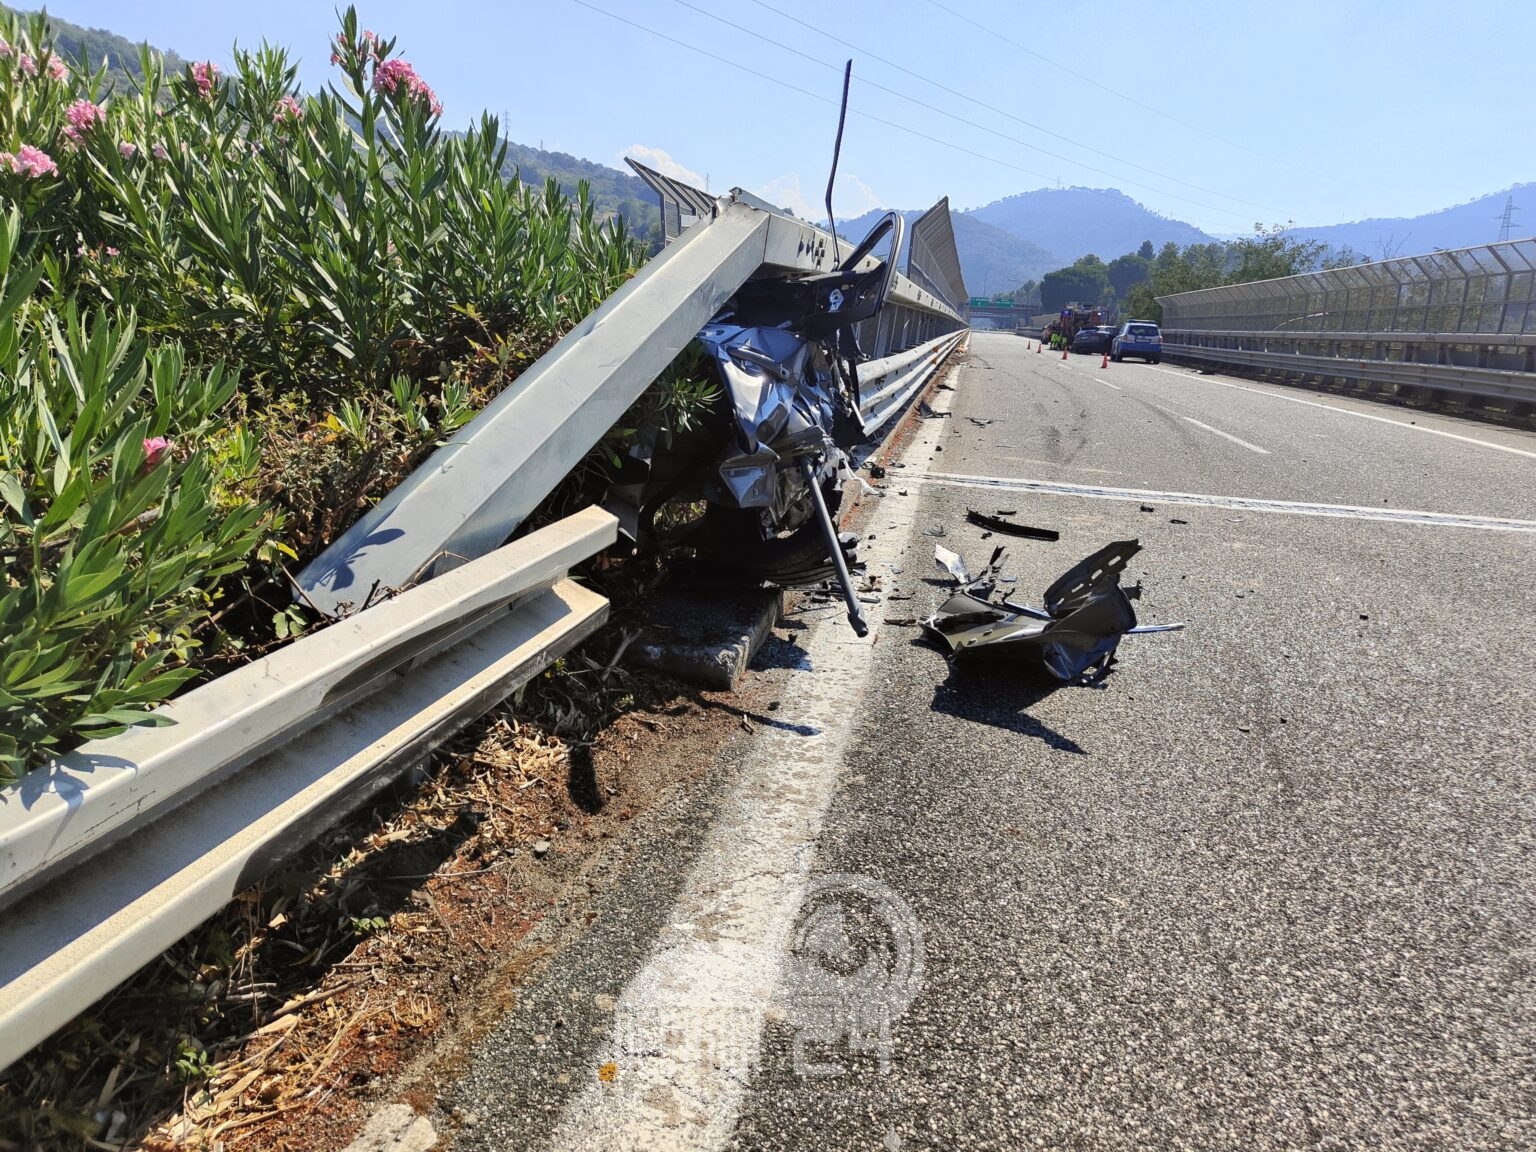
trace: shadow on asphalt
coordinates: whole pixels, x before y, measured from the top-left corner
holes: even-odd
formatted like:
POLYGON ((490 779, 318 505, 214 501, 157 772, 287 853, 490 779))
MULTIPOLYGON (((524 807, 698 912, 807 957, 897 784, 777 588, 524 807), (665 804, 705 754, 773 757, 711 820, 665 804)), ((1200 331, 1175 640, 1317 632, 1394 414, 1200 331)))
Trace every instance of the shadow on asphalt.
POLYGON ((1052 748, 1078 755, 1086 755, 1087 751, 1069 737, 1058 732, 1029 714, 1029 709, 1065 685, 1052 681, 1035 679, 1019 667, 1000 662, 951 668, 948 678, 936 686, 932 706, 934 712, 1040 739, 1052 748))

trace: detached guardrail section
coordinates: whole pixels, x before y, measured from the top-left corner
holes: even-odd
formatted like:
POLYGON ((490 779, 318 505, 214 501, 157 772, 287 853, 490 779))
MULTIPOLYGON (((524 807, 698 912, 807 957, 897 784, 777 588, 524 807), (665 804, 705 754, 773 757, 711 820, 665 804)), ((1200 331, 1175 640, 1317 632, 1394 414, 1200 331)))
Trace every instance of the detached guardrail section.
POLYGON ((0 1067, 9 1064, 219 909, 274 864, 370 797, 605 622, 608 601, 566 578, 567 569, 615 541, 618 522, 603 510, 589 509, 209 683, 162 707, 174 726, 133 729, 117 737, 87 744, 6 790, 0 824, 0 997, 0 1067))
POLYGON ((1528 239, 1159 297, 1163 310, 1164 356, 1189 363, 1236 366, 1294 380, 1343 381, 1410 395, 1417 390, 1484 403, 1491 401, 1525 412, 1536 402, 1536 241, 1528 239))
MULTIPOLYGON (((569 569, 616 541, 617 519, 595 507, 506 544, 530 512, 577 464, 739 286, 752 277, 827 271, 834 264, 832 237, 739 191, 715 201, 694 190, 684 210, 671 213, 678 238, 300 574, 301 597, 314 608, 346 618, 158 708, 173 723, 91 742, 0 790, 0 1069, 15 1060, 218 910, 276 863, 377 792, 605 622, 608 601, 568 579, 569 569)), ((861 367, 861 419, 870 432, 896 416, 969 329, 950 299, 899 275, 887 311, 861 340, 880 357, 861 367)), ((909 257, 925 261, 924 281, 964 301, 945 201, 926 215, 909 257)))

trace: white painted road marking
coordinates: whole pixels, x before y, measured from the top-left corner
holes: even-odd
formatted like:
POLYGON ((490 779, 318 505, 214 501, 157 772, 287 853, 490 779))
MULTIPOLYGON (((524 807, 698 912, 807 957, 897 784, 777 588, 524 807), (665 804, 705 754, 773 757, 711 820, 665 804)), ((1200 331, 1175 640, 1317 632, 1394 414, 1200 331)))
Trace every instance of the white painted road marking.
POLYGON ((1117 391, 1122 390, 1119 386, 1098 378, 1092 378, 1094 381, 1117 391))
MULTIPOLYGON (((792 726, 760 729, 666 921, 667 925, 646 963, 616 999, 614 1033, 591 1062, 590 1081, 568 1101, 548 1146, 562 1152, 595 1148, 711 1152, 728 1145, 759 1060, 761 1035, 780 978, 796 914, 810 882, 817 842, 873 668, 875 643, 884 629, 878 607, 871 615, 872 637, 858 641, 838 612, 817 623, 805 647, 807 670, 794 672, 784 698, 794 701, 792 726), (604 1083, 595 1070, 611 1062, 613 1070, 604 1083)), ((902 551, 915 529, 920 501, 888 501, 880 509, 890 527, 860 550, 872 570, 900 564, 902 551)), ((944 422, 930 421, 903 455, 913 474, 939 443, 944 422)), ((932 407, 945 412, 954 392, 938 393, 932 407)))
POLYGON ((1269 454, 1268 450, 1213 427, 1185 414, 1159 404, 1152 403, 1151 406, 1169 414, 1176 416, 1194 425, 1247 449, 1260 454, 1269 454))
POLYGON ((1228 496, 1121 488, 1048 481, 955 474, 915 474, 906 478, 914 483, 1013 491, 1028 491, 1051 495, 1073 496, 1133 502, 1156 500, 1169 504, 1191 505, 1332 518, 1344 518, 1419 525, 1527 533, 1536 533, 1536 521, 1493 517, 1228 496))
POLYGON ((1249 450, 1261 454, 1270 454, 1268 450, 1213 427, 1189 416, 1181 416, 1184 420, 1192 424, 1249 450))
POLYGON ((1405 429, 1444 437, 1487 448, 1536 459, 1536 451, 1531 451, 1412 423, 1323 403, 1194 374, 1152 367, 1151 370, 1201 382, 1248 392, 1278 400, 1309 406, 1373 421, 1395 425, 1405 429))

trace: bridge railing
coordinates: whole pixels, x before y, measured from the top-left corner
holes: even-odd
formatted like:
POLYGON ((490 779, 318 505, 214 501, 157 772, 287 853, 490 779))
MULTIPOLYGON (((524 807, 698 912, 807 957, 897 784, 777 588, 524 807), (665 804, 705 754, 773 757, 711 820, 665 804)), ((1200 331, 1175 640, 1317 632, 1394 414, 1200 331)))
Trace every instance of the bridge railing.
POLYGON ((1536 401, 1536 239, 1526 239, 1159 297, 1163 310, 1164 354, 1172 359, 1237 366, 1301 378, 1354 380, 1378 387, 1417 389, 1526 404, 1536 401))

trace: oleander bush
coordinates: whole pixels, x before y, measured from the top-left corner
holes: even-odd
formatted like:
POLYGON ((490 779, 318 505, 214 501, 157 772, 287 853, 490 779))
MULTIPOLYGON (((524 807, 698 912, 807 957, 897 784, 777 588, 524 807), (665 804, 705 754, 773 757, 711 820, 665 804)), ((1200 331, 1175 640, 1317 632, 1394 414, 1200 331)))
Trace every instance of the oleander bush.
MULTIPOLYGON (((490 116, 462 135, 442 132, 437 97, 390 41, 363 30, 349 9, 330 48, 336 78, 322 92, 302 95, 284 50, 236 51, 233 76, 201 61, 172 76, 146 48, 137 85, 104 87, 105 72, 53 53, 43 18, 0 17, 0 434, 0 781, 83 738, 121 730, 196 676, 260 652, 310 625, 291 601, 286 572, 315 553, 635 271, 643 253, 618 220, 599 221, 584 188, 575 198, 501 177, 506 148, 490 116)), ((686 412, 709 397, 682 372, 670 372, 642 402, 644 412, 686 412)), ((593 455, 593 468, 623 447, 623 425, 593 455)))

